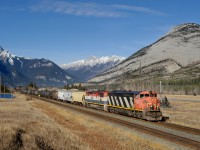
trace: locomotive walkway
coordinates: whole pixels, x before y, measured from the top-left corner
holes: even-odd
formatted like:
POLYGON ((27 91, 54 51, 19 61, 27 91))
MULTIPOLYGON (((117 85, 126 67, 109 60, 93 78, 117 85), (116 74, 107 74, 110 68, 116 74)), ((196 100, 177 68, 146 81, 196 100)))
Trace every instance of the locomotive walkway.
MULTIPOLYGON (((75 105, 70 104, 52 100, 44 98, 40 98, 40 100, 43 100, 52 103, 61 107, 68 108, 73 110, 77 112, 83 113, 109 122, 130 128, 131 129, 135 129, 138 131, 166 140, 186 147, 194 149, 199 149, 200 145, 200 130, 182 126, 163 122, 149 122, 142 120, 124 116, 119 115, 115 114, 112 114, 101 111, 96 111, 75 105)), ((39 97, 34 97, 37 98, 39 97)))

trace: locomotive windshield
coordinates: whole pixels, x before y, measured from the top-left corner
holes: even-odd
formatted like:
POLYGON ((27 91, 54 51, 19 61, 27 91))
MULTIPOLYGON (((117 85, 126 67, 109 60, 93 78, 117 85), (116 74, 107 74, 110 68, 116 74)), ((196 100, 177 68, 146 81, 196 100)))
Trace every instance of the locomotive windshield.
POLYGON ((149 97, 157 97, 157 94, 149 93, 151 94, 147 93, 145 94, 140 94, 140 98, 149 97))
POLYGON ((151 94, 151 97, 157 97, 157 94, 151 94))
POLYGON ((100 97, 104 97, 104 93, 100 93, 100 97))
POLYGON ((157 97, 157 94, 150 94, 150 97, 157 97))

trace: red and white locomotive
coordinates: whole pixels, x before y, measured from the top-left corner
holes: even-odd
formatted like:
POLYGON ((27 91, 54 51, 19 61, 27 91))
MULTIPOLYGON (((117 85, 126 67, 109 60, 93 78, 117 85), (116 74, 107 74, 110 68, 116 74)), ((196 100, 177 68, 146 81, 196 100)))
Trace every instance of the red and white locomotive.
POLYGON ((157 97, 157 93, 152 91, 110 91, 112 92, 104 91, 87 91, 83 99, 85 107, 91 107, 99 109, 110 112, 117 113, 147 120, 156 121, 162 120, 162 113, 160 109, 160 101, 157 97))

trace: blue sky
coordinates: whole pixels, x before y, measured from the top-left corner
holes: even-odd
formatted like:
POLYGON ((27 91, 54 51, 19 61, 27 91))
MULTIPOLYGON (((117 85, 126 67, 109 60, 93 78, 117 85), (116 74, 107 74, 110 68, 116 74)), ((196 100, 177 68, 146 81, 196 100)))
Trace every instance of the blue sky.
POLYGON ((52 60, 59 65, 65 63, 67 63, 92 56, 102 56, 117 55, 127 57, 129 56, 141 48, 154 42, 169 31, 173 27, 177 25, 190 22, 200 24, 200 0, 0 0, 0 45, 14 54, 20 56, 24 56, 32 58, 44 58, 52 60))

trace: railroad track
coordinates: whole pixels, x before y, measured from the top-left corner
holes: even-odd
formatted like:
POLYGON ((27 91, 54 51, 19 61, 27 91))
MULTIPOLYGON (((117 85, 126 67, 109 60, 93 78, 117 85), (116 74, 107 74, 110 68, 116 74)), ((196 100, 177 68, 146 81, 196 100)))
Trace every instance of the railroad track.
MULTIPOLYGON (((172 129, 180 131, 187 133, 195 134, 196 135, 200 136, 200 130, 198 129, 188 127, 180 125, 169 123, 168 123, 164 121, 160 122, 147 122, 149 123, 161 126, 172 129)), ((139 120, 145 122, 147 121, 143 120, 139 119, 139 120)), ((139 118, 132 118, 134 119, 138 119, 139 118)))
MULTIPOLYGON (((131 129, 135 129, 138 131, 155 136, 168 141, 185 146, 186 147, 194 149, 198 149, 200 148, 200 130, 182 126, 177 125, 173 124, 165 123, 149 123, 152 124, 162 126, 169 129, 177 130, 183 132, 187 134, 191 134, 195 136, 196 138, 192 139, 192 138, 182 135, 177 135, 174 133, 169 133, 165 131, 159 130, 154 128, 141 125, 133 122, 118 118, 119 117, 113 117, 109 115, 105 115, 108 113, 104 113, 97 111, 93 111, 90 109, 86 109, 86 108, 57 101, 44 98, 40 98, 40 100, 43 100, 57 105, 61 107, 66 108, 72 109, 75 111, 89 115, 103 120, 117 124, 123 126, 127 127, 131 129), (198 138, 199 136, 199 139, 196 139, 198 138)), ((38 97, 36 96, 32 96, 34 97, 38 99, 38 97)), ((127 118, 131 118, 129 117, 124 117, 127 118)), ((143 120, 140 121, 144 122, 143 120)))
POLYGON ((181 131, 188 133, 195 134, 195 135, 199 135, 200 137, 200 130, 198 129, 188 127, 174 124, 162 122, 158 122, 159 125, 169 128, 181 131))

